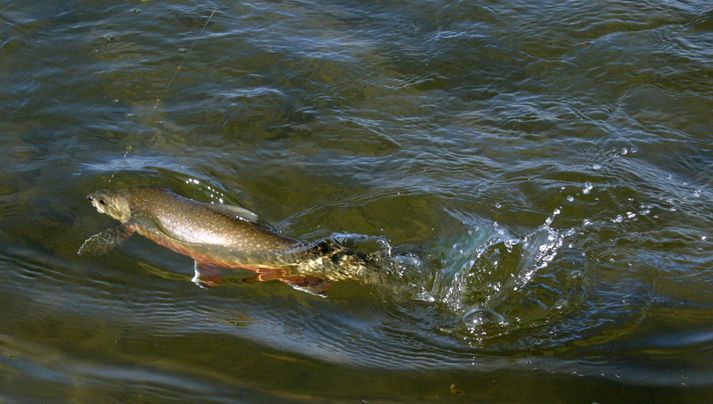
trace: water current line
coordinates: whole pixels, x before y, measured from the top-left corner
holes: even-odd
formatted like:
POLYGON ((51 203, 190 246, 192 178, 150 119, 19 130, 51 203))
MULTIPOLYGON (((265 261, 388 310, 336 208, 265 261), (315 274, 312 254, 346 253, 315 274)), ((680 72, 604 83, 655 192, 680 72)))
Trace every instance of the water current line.
MULTIPOLYGON (((181 71, 186 61, 194 48, 196 43, 205 30, 208 24, 209 24, 217 10, 217 7, 214 7, 197 36, 192 42, 190 46, 184 55, 181 61, 175 70, 164 88, 157 98, 152 108, 152 112, 155 112, 164 97, 172 85, 180 71, 181 71)), ((122 157, 122 161, 125 161, 128 155, 134 147, 129 143, 122 157)), ((137 132, 137 137, 140 137, 143 132, 143 128, 140 128, 137 132)), ((111 182, 116 173, 116 169, 112 174, 108 181, 111 182)))

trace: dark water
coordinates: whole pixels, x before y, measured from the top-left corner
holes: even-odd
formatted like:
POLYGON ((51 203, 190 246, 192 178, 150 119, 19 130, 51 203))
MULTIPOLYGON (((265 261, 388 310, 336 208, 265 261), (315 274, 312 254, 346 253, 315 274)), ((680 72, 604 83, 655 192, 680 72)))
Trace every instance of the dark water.
POLYGON ((713 7, 706 1, 624 1, 218 2, 98 1, 32 2, 9 0, 0 7, 0 400, 145 401, 367 400, 372 401, 705 401, 713 395, 713 7), (103 257, 76 257, 83 239, 109 226, 112 220, 93 211, 83 196, 94 189, 159 184, 199 200, 238 203, 257 212, 288 235, 313 240, 336 235, 358 245, 365 236, 388 247, 401 273, 382 286, 337 282, 326 300, 296 291, 279 282, 253 283, 235 281, 207 290, 192 285, 192 261, 137 237, 103 257))

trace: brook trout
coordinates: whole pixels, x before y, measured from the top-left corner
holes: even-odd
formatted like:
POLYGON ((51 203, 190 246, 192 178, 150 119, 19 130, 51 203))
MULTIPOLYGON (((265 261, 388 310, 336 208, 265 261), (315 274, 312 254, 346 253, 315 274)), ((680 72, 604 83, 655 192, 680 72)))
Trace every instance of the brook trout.
POLYGON ((89 237, 80 248, 78 254, 101 254, 115 247, 135 233, 139 234, 162 246, 195 259, 193 283, 208 286, 216 284, 219 268, 245 269, 255 272, 259 281, 278 280, 298 289, 323 296, 329 286, 328 281, 350 279, 365 280, 373 276, 373 264, 366 255, 352 250, 333 241, 323 241, 311 244, 281 235, 265 224, 259 222, 257 215, 245 209, 229 205, 201 203, 164 189, 146 188, 134 188, 114 191, 98 191, 90 194, 86 197, 98 211, 120 221, 120 225, 89 237))

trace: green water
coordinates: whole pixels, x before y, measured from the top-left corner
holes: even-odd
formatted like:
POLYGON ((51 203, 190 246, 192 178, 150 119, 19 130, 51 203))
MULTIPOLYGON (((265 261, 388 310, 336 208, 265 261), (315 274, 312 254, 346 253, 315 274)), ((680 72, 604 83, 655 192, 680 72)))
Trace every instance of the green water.
POLYGON ((274 2, 8 1, 0 8, 0 401, 152 402, 173 400, 206 402, 269 401, 706 402, 713 394, 713 10, 705 1, 274 2), (97 189, 146 185, 166 187, 196 200, 239 204, 256 212, 287 235, 311 241, 334 237, 356 246, 389 250, 397 271, 382 285, 365 285, 357 280, 334 283, 327 299, 309 295, 277 282, 244 282, 250 273, 235 272, 219 287, 203 289, 192 284, 193 261, 136 236, 103 257, 77 257, 76 250, 87 237, 114 224, 90 206, 84 195, 97 189))

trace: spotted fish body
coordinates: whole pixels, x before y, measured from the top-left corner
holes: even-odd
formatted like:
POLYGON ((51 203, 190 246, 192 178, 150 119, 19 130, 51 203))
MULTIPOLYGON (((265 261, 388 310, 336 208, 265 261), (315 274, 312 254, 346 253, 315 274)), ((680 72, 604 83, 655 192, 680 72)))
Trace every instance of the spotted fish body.
POLYGON ((90 194, 88 198, 98 211, 121 221, 120 227, 107 230, 89 238, 77 253, 105 252, 135 232, 165 247, 194 259, 196 274, 194 282, 205 285, 214 283, 216 268, 235 268, 251 270, 256 273, 258 281, 279 280, 296 288, 323 295, 327 287, 326 280, 367 279, 373 266, 364 254, 357 253, 335 242, 327 241, 311 244, 284 236, 257 222, 257 217, 253 213, 240 208, 198 202, 164 189, 146 188, 133 188, 114 191, 100 191, 90 194))

